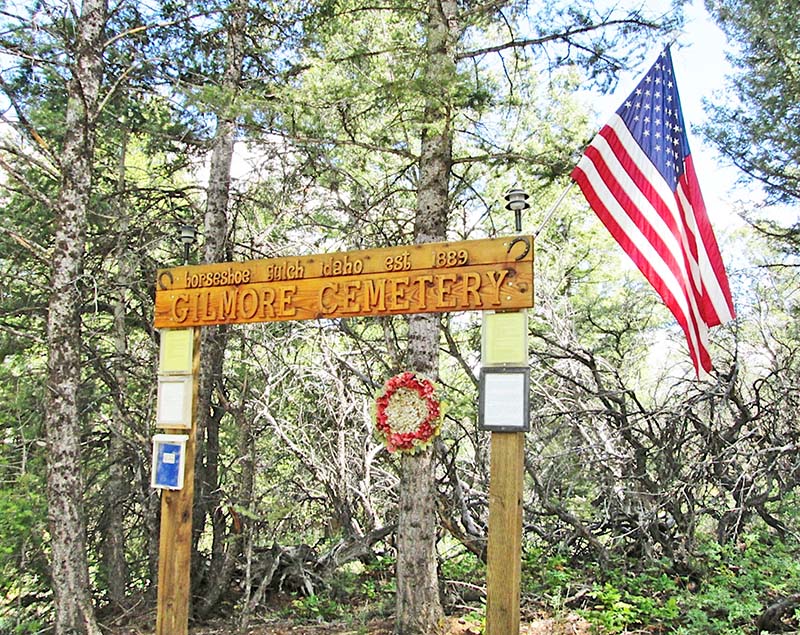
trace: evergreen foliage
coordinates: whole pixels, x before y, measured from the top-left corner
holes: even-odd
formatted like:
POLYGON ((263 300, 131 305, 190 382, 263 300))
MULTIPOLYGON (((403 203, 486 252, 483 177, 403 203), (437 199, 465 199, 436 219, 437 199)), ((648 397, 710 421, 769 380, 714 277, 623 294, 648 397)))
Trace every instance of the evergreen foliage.
MULTIPOLYGON (((152 620, 157 572, 159 499, 149 480, 159 334, 152 328, 154 271, 182 262, 174 228, 185 221, 203 225, 211 196, 207 164, 224 126, 230 125, 235 149, 224 205, 223 257, 239 261, 411 243, 419 223, 418 198, 429 139, 449 137, 453 154, 446 178, 445 238, 456 240, 509 234, 514 220, 498 201, 516 181, 534 196, 524 226, 536 228, 593 131, 580 87, 612 88, 617 71, 651 51, 653 38, 681 25, 680 3, 664 16, 592 3, 458 2, 450 66, 427 67, 426 3, 329 0, 320 3, 266 2, 118 3, 107 19, 83 270, 74 283, 80 291, 78 434, 92 600, 105 625, 122 616, 152 620), (231 82, 229 45, 244 16, 238 81, 231 82)), ((655 626, 664 632, 729 634, 778 623, 797 625, 793 608, 778 609, 797 589, 798 390, 800 371, 797 274, 781 253, 750 232, 724 237, 742 254, 730 271, 740 320, 714 332, 715 380, 699 385, 675 341, 679 329, 577 196, 569 198, 536 240, 536 307, 530 312, 531 430, 526 442, 524 605, 561 616, 577 611, 608 634, 655 626)), ((233 616, 241 628, 283 603, 283 614, 299 620, 368 619, 392 614, 396 593, 398 490, 404 468, 373 436, 370 405, 384 380, 409 366, 414 333, 404 317, 257 324, 226 330, 208 393, 208 425, 200 442, 193 570, 196 617, 233 616)), ((46 328, 66 114, 75 17, 60 3, 43 0, 28 7, 10 3, 2 17, 4 121, 0 153, 0 632, 37 632, 55 622, 46 491, 46 328)), ((478 314, 438 315, 438 375, 449 409, 433 458, 440 596, 447 611, 481 616, 485 570, 489 465, 487 436, 475 428, 481 321, 478 314)), ((773 40, 749 39, 757 2, 738 8, 719 2, 713 8, 742 42, 742 62, 761 71, 740 78, 742 112, 717 110, 716 139, 770 187, 777 199, 793 201, 791 65, 770 64, 778 53, 790 55, 792 3, 772 3, 765 19, 773 40), (759 93, 786 117, 769 128, 747 99, 759 93), (729 114, 746 137, 732 138, 729 114)), ((212 239, 210 227, 202 227, 195 262, 212 239)))
POLYGON ((783 2, 708 0, 706 4, 733 45, 728 56, 735 69, 730 79, 733 97, 717 105, 708 105, 713 119, 706 133, 725 156, 748 177, 763 184, 773 201, 796 203, 800 194, 800 177, 798 173, 800 138, 800 39, 800 8, 793 2, 783 2))

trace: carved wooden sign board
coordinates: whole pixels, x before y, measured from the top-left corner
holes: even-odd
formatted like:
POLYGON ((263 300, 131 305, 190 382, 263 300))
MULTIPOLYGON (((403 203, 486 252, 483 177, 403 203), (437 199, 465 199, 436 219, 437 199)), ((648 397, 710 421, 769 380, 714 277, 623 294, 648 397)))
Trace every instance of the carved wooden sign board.
POLYGON ((533 239, 527 235, 502 238, 442 243, 427 243, 398 247, 242 262, 175 267, 157 271, 155 307, 155 328, 173 328, 272 321, 478 310, 519 309, 533 307, 533 239))

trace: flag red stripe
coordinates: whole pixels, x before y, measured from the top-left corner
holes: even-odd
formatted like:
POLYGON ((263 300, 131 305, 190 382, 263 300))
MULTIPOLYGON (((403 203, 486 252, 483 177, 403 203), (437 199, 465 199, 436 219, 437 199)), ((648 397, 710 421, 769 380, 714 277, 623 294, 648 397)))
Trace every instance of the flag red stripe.
MULTIPOLYGON (((682 191, 692 209, 692 216, 695 220, 697 225, 697 234, 703 246, 701 253, 707 254, 707 263, 701 258, 700 266, 709 269, 709 274, 707 278, 713 277, 714 284, 709 284, 704 287, 703 302, 704 317, 709 326, 715 326, 726 322, 734 318, 735 313, 728 281, 718 244, 709 220, 691 155, 685 159, 686 170, 679 181, 679 191, 682 191)), ((678 203, 682 203, 680 196, 676 196, 678 203)))
MULTIPOLYGON (((644 196, 644 200, 638 197, 636 201, 629 199, 622 203, 622 207, 648 239, 658 254, 665 259, 669 252, 675 264, 669 264, 677 283, 684 288, 680 295, 690 298, 699 298, 702 284, 696 244, 696 232, 691 230, 694 224, 689 225, 679 200, 669 188, 650 161, 643 153, 621 120, 612 120, 612 124, 604 128, 600 135, 608 141, 613 154, 630 178, 637 192, 644 196), (651 215, 649 219, 642 211, 652 209, 664 224, 661 230, 656 229, 656 218, 651 215), (657 188, 654 184, 662 186, 657 188)), ((618 183, 616 176, 619 170, 609 166, 600 172, 607 184, 618 183)), ((598 142, 597 138, 590 148, 598 142)))
POLYGON ((620 162, 631 181, 627 190, 616 176, 618 172, 605 159, 598 149, 593 145, 586 149, 586 154, 596 166, 599 175, 621 206, 669 268, 678 284, 683 287, 682 294, 687 294, 684 281, 691 280, 689 273, 690 265, 685 253, 685 241, 682 241, 675 219, 666 204, 628 152, 613 129, 607 126, 599 133, 608 142, 614 157, 620 162), (675 242, 668 246, 664 238, 642 211, 645 204, 655 211, 663 221, 675 242), (630 195, 639 195, 640 200, 634 201, 630 195), (636 192, 630 192, 634 185, 636 192))
POLYGON ((593 181, 579 165, 572 173, 573 178, 578 184, 592 208, 612 235, 660 295, 674 316, 684 332, 688 343, 693 364, 699 373, 701 369, 707 372, 711 369, 711 360, 704 342, 705 338, 701 332, 702 327, 693 311, 683 309, 687 302, 681 302, 670 290, 669 286, 651 264, 652 260, 645 256, 609 210, 604 201, 609 199, 599 195, 593 185, 593 181))
POLYGON ((638 264, 652 258, 660 258, 669 269, 668 282, 660 276, 651 282, 662 297, 666 295, 667 286, 672 286, 671 297, 679 299, 688 298, 690 302, 685 308, 671 307, 673 312, 680 310, 697 312, 697 303, 692 301, 698 299, 699 269, 696 257, 690 255, 694 239, 678 232, 678 220, 685 226, 685 218, 681 218, 679 207, 673 196, 671 208, 652 185, 653 179, 646 177, 643 170, 654 169, 645 156, 632 157, 636 151, 628 152, 627 147, 637 150, 639 146, 630 138, 628 146, 622 141, 612 127, 606 126, 586 152, 586 156, 592 160, 598 172, 598 178, 606 186, 632 222, 634 227, 647 239, 654 251, 640 256, 638 264), (655 228, 654 213, 658 215, 664 225, 660 231, 655 228), (610 146, 602 153, 597 148, 604 145, 603 140, 610 146), (626 185, 621 182, 627 174, 629 179, 626 185))

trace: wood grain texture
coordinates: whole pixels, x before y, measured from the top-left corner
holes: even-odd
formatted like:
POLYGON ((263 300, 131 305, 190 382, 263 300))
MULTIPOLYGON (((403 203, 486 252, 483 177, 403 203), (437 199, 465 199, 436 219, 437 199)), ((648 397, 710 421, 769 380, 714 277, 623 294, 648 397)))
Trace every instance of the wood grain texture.
POLYGON ((171 328, 273 321, 479 310, 500 310, 528 308, 533 304, 533 251, 531 237, 509 238, 426 244, 311 256, 172 268, 158 271, 156 285, 155 328, 171 328))
POLYGON ((194 329, 192 370, 193 376, 192 429, 171 429, 164 432, 189 435, 185 450, 184 487, 179 490, 162 490, 157 603, 156 635, 187 635, 190 604, 190 573, 192 538, 192 517, 194 490, 195 436, 199 382, 200 350, 200 329, 194 329))
POLYGON ((197 289, 164 291, 157 293, 155 307, 155 328, 173 328, 275 321, 442 312, 529 308, 533 302, 533 266, 529 263, 507 263, 500 266, 482 265, 452 269, 386 273, 344 277, 303 279, 294 281, 212 287, 197 289))
POLYGON ((157 271, 157 291, 247 283, 275 282, 293 280, 459 267, 467 265, 498 264, 509 262, 533 262, 533 238, 528 235, 498 238, 450 242, 426 243, 374 249, 246 261, 181 266, 157 271))
POLYGON ((489 529, 487 559, 487 586, 486 635, 518 635, 520 626, 520 595, 523 471, 525 435, 520 432, 493 432, 491 438, 489 529))

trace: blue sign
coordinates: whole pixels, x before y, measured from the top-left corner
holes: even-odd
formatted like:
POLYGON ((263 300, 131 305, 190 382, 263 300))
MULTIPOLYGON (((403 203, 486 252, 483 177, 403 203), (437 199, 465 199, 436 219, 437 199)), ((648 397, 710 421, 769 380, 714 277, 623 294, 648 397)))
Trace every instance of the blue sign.
POLYGON ((152 486, 157 488, 174 489, 181 489, 183 484, 185 461, 185 447, 188 437, 184 435, 154 435, 153 440, 153 465, 152 486))

